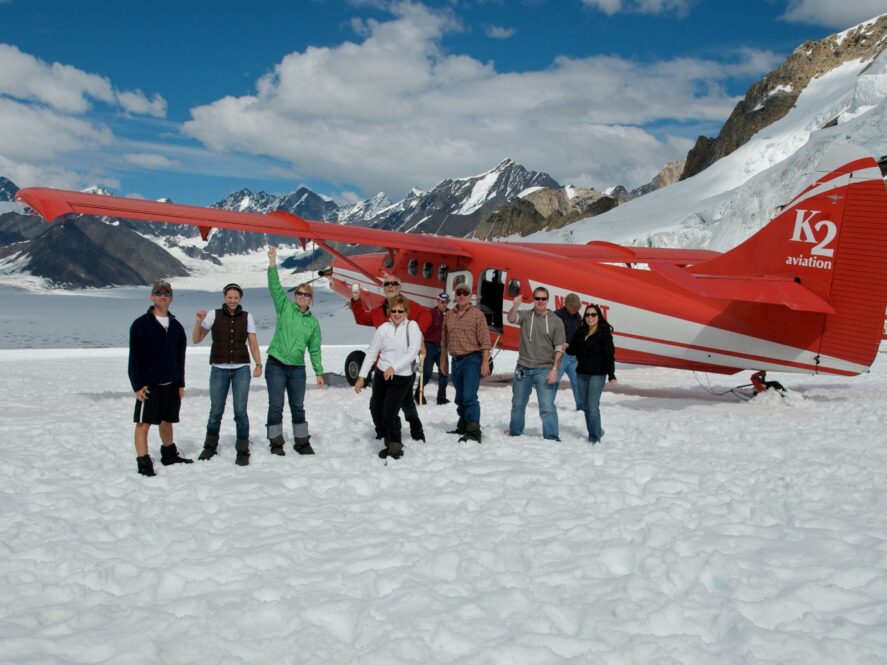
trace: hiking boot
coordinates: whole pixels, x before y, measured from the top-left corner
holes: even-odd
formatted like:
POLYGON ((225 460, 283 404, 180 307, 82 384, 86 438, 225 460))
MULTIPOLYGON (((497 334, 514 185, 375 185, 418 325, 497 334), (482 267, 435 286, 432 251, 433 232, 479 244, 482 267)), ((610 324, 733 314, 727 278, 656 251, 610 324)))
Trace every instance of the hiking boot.
POLYGON ((389 458, 397 460, 403 456, 403 447, 401 441, 392 441, 386 438, 386 447, 380 450, 378 454, 380 458, 385 459, 389 458))
POLYGON ((218 435, 207 434, 205 440, 203 449, 198 458, 199 460, 204 461, 209 460, 217 454, 217 448, 219 439, 218 435))
POLYGON ((137 463, 138 473, 145 476, 155 476, 156 474, 153 467, 153 463, 151 458, 148 454, 143 456, 137 457, 137 463))
POLYGON ((459 418, 456 429, 448 431, 447 433, 455 434, 459 434, 461 435, 466 433, 467 421, 463 418, 459 418))
POLYGON ((411 438, 415 441, 420 441, 425 442, 424 430, 422 424, 420 420, 415 419, 410 421, 409 420, 411 438))
POLYGON ((184 458, 180 456, 175 443, 161 446, 161 463, 165 466, 182 463, 189 464, 193 463, 193 459, 184 458))
POLYGON ((305 437, 299 437, 295 439, 293 448, 299 455, 314 455, 315 453, 310 444, 310 436, 305 437))
POLYGON ((436 401, 438 405, 443 405, 451 402, 446 396, 446 389, 440 389, 437 394, 436 401))
POLYGON ((235 464, 239 466, 245 466, 249 465, 249 459, 250 455, 249 448, 249 439, 237 439, 235 445, 236 455, 235 464))
POLYGON ((468 422, 466 428, 465 433, 460 437, 459 442, 473 441, 479 444, 482 439, 481 431, 479 423, 475 422, 468 422))
POLYGON ((281 456, 285 456, 285 449, 284 451, 285 439, 281 434, 270 439, 269 440, 269 446, 271 454, 281 456))

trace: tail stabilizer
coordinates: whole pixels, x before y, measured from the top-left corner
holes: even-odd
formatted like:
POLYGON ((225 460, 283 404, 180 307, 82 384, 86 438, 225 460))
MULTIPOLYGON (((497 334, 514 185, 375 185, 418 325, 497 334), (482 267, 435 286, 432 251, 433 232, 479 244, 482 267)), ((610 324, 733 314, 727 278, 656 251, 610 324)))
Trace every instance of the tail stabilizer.
POLYGON ((811 180, 777 217, 759 232, 732 250, 716 258, 685 269, 683 279, 706 285, 715 292, 735 291, 734 299, 756 302, 782 303, 792 309, 825 313, 818 353, 869 366, 877 353, 884 326, 885 306, 887 302, 887 192, 877 162, 861 148, 848 145, 835 149, 824 156, 811 180))

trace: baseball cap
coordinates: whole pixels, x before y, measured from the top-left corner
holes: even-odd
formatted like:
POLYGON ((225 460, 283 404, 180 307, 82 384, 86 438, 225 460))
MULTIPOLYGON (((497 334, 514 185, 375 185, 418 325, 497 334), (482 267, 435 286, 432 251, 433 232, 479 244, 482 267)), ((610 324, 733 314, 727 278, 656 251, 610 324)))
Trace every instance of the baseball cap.
POLYGON ((161 279, 154 282, 151 289, 152 293, 159 289, 166 289, 172 292, 173 290, 169 282, 161 279))
POLYGON ((451 299, 450 298, 449 294, 445 291, 443 291, 438 294, 437 299, 443 301, 447 302, 451 299))

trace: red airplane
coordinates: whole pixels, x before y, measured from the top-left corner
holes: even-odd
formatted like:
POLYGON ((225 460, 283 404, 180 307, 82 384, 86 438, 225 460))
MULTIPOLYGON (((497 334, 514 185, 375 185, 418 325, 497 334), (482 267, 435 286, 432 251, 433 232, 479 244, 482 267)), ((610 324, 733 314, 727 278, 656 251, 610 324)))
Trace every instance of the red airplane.
MULTIPOLYGON (((762 390, 766 370, 816 374, 856 375, 867 371, 877 354, 884 327, 887 298, 887 191, 876 160, 856 146, 843 146, 827 154, 805 187, 766 227, 729 252, 620 246, 604 241, 581 245, 482 241, 451 237, 413 234, 309 221, 279 210, 265 215, 41 188, 21 189, 16 197, 49 221, 71 213, 197 225, 205 241, 212 227, 299 237, 304 248, 307 239, 336 257, 330 268, 322 272, 337 294, 350 299, 353 284, 360 284, 361 301, 370 309, 383 299, 380 274, 388 272, 401 278, 404 293, 416 306, 431 307, 441 289, 451 292, 458 283, 472 288, 474 302, 486 314, 494 349, 518 349, 518 328, 506 321, 512 298, 521 293, 527 303, 534 288, 544 285, 560 308, 567 293, 576 292, 584 303, 600 303, 614 327, 618 362, 731 374, 746 369, 758 371, 752 382, 762 390), (330 245, 332 241, 384 248, 382 252, 350 257, 330 245)), ((352 381, 360 364, 351 356, 345 372, 352 381)))

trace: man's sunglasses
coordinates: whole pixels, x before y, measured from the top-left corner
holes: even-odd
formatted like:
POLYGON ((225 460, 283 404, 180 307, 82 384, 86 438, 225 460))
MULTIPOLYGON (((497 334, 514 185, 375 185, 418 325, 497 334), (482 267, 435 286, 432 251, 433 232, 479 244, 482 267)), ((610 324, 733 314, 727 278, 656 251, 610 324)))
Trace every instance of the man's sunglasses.
POLYGON ((387 287, 400 286, 400 282, 394 281, 387 281, 383 282, 383 287, 387 287))
POLYGON ((169 290, 165 289, 158 289, 153 292, 154 297, 155 296, 162 297, 171 297, 173 293, 169 290))
POLYGON ((301 297, 310 297, 311 295, 310 293, 302 291, 297 291, 296 290, 295 295, 301 297))
POLYGON ((468 296, 470 295, 470 291, 464 290, 458 290, 455 292, 457 296, 468 296))
POLYGON ((404 314, 406 310, 402 309, 392 309, 391 308, 390 313, 395 314, 404 314))
POLYGON ((534 296, 534 300, 537 301, 546 301, 549 299, 546 295, 546 297, 538 296, 534 296))

